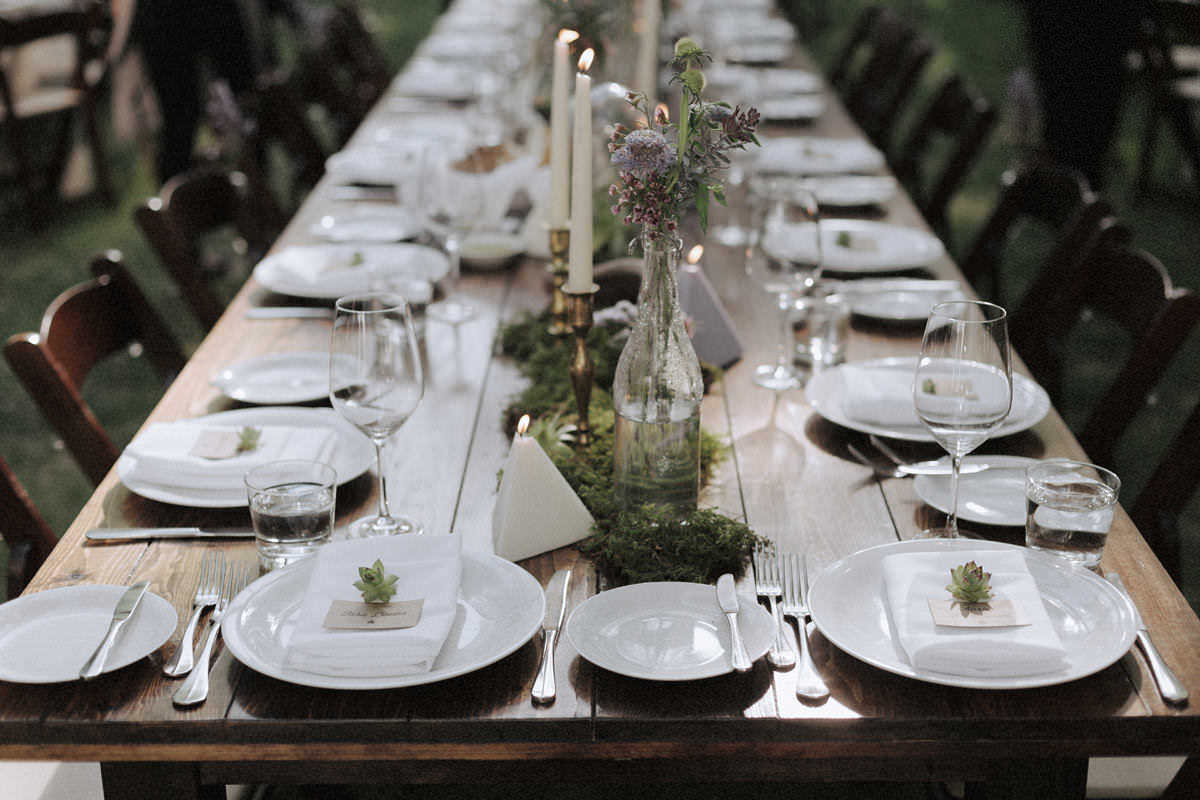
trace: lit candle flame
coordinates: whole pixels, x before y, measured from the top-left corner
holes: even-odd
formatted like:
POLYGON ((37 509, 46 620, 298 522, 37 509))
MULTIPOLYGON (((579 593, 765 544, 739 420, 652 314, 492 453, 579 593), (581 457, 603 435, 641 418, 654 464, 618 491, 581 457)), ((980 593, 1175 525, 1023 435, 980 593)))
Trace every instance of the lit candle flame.
POLYGON ((693 265, 697 264, 702 256, 704 249, 702 245, 696 244, 689 252, 686 258, 687 262, 693 265))
POLYGON ((517 427, 517 434, 523 437, 526 433, 530 424, 530 416, 527 413, 520 418, 517 427))
POLYGON ((575 41, 579 38, 580 34, 576 31, 568 29, 560 29, 557 36, 558 40, 566 44, 569 44, 575 41))
POLYGON ((587 48, 583 53, 578 61, 578 68, 580 72, 587 72, 591 66, 594 56, 594 50, 591 48, 587 48))
POLYGON ((666 103, 659 102, 656 107, 656 116, 660 117, 664 122, 669 121, 669 108, 666 103))

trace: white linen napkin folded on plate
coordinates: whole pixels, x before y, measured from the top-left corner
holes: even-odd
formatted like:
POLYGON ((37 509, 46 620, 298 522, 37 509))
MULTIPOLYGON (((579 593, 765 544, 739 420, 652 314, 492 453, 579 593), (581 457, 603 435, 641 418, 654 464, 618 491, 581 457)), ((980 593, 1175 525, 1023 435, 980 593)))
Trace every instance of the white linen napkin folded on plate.
POLYGON ((323 427, 260 426, 261 433, 258 447, 253 451, 239 454, 227 459, 209 459, 190 454, 199 434, 208 430, 239 432, 241 428, 224 425, 215 425, 200 419, 165 423, 153 423, 126 447, 125 454, 134 460, 129 476, 143 482, 193 489, 239 489, 244 487, 243 476, 253 467, 272 461, 291 459, 314 460, 331 463, 339 438, 333 428, 323 427))
POLYGON ((339 271, 349 274, 353 271, 363 275, 364 287, 366 282, 368 252, 366 248, 315 245, 307 246, 289 247, 277 254, 279 272, 292 281, 312 285, 320 284, 331 273, 339 271))
POLYGON ((903 369, 879 368, 844 365, 839 371, 842 382, 842 407, 847 416, 855 421, 880 425, 920 426, 920 422, 915 413, 912 392, 913 372, 903 369))
POLYGON ((429 672, 455 622, 461 562, 461 535, 412 535, 350 540, 327 544, 318 551, 301 608, 286 646, 285 666, 317 674, 350 677, 382 677, 429 672), (358 567, 372 565, 379 558, 388 574, 397 575, 395 600, 424 599, 420 622, 412 628, 364 631, 327 629, 322 625, 333 600, 361 602, 361 593, 352 585, 359 578, 358 567))
POLYGON ((1047 615, 1037 586, 1027 569, 1023 554, 1018 551, 960 551, 904 553, 885 557, 882 564, 887 602, 895 634, 914 668, 950 674, 983 677, 1013 677, 1048 673, 1064 667, 1065 649, 1047 615), (1007 597, 1029 625, 991 628, 957 628, 934 625, 927 599, 949 597, 944 587, 951 582, 950 569, 973 560, 991 574, 990 583, 995 593, 1007 597))

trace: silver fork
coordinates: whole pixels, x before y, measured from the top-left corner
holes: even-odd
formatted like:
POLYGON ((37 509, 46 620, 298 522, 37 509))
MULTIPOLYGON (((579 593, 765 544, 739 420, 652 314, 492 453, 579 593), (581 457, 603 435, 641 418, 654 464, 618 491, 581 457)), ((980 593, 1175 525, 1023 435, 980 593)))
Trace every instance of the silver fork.
POLYGON ((901 472, 898 466, 890 470, 883 467, 878 464, 863 453, 853 443, 847 443, 847 449, 855 459, 865 466, 871 469, 877 476, 885 478, 901 478, 906 477, 905 473, 901 472))
POLYGON ((782 594, 778 563, 773 546, 756 545, 753 557, 754 583, 757 595, 767 599, 772 617, 775 621, 775 636, 768 654, 768 660, 771 665, 780 669, 789 669, 795 665, 795 653, 784 634, 785 621, 777 604, 777 600, 782 594))
POLYGON ((246 583, 248 576, 248 567, 244 564, 240 566, 227 565, 224 571, 221 593, 207 627, 196 665, 172 698, 176 705, 192 705, 202 702, 207 698, 209 690, 209 673, 211 654, 224 616, 231 600, 246 583))
POLYGON ((784 614, 795 619, 798 631, 797 639, 800 650, 800 661, 797 672, 796 683, 796 693, 799 698, 810 700, 823 700, 829 696, 829 690, 817 671, 811 657, 807 635, 806 623, 809 615, 807 604, 807 557, 798 557, 794 552, 781 555, 783 564, 784 614))
POLYGON ((173 657, 164 667, 164 673, 169 676, 180 677, 190 672, 194 665, 194 656, 193 652, 195 631, 201 615, 206 608, 215 605, 219 599, 220 579, 224 569, 224 552, 208 549, 201 563, 199 584, 194 598, 192 612, 179 645, 173 657))

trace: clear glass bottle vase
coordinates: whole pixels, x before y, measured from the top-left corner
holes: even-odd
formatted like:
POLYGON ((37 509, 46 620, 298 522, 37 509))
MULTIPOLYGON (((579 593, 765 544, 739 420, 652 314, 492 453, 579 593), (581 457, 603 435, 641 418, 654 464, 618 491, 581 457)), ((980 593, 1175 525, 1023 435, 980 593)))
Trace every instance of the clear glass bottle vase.
POLYGON ((613 382, 613 398, 615 411, 614 474, 615 499, 623 509, 633 509, 649 503, 674 507, 684 514, 695 510, 698 504, 700 464, 700 408, 703 395, 703 383, 699 362, 690 340, 678 296, 677 270, 683 243, 677 236, 650 236, 646 231, 631 244, 631 251, 640 244, 643 260, 643 274, 639 300, 638 318, 621 353, 613 382))

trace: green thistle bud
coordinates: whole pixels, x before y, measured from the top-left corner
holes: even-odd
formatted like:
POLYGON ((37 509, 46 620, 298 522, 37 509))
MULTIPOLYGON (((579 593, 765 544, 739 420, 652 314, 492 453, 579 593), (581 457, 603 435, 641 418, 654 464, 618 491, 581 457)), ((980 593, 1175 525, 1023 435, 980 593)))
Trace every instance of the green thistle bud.
POLYGON ((706 79, 702 70, 695 68, 691 68, 686 70, 679 75, 680 80, 685 87, 695 96, 699 96, 703 90, 706 84, 706 79))
POLYGON ((695 40, 689 37, 683 37, 676 41, 674 52, 674 59, 680 60, 696 58, 702 55, 704 51, 695 40))

